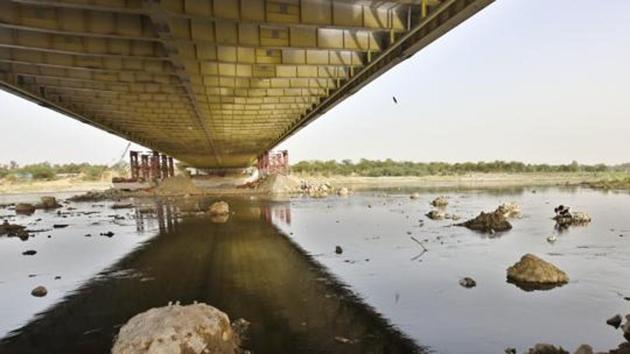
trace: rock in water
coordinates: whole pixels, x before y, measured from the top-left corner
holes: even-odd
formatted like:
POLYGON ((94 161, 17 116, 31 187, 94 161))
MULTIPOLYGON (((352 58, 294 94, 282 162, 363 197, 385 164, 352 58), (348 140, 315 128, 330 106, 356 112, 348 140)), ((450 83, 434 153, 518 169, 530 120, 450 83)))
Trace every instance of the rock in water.
POLYGON ((508 203, 504 203, 498 206, 496 210, 495 209, 495 213, 499 213, 501 214, 506 218, 512 218, 520 215, 521 211, 520 207, 518 204, 509 202, 508 203))
POLYGON ((120 330, 112 349, 112 354, 168 353, 213 354, 232 354, 237 352, 239 340, 231 328, 228 316, 219 310, 203 303, 198 303, 185 306, 175 305, 150 309, 131 318, 120 330))
POLYGON ((446 197, 444 196, 440 196, 436 198, 430 203, 435 207, 446 207, 448 204, 449 203, 446 197))
POLYGON ((619 328, 622 322, 622 316, 618 314, 614 316, 606 321, 607 324, 612 326, 616 328, 616 329, 619 328))
POLYGON ((528 354, 569 354, 569 352, 565 350, 561 347, 556 347, 550 344, 543 343, 539 343, 534 346, 534 348, 529 348, 528 354))
POLYGON ((413 192, 410 196, 410 199, 418 199, 420 198, 420 194, 416 192, 414 194, 413 192))
POLYGON ((22 255, 31 256, 36 254, 38 252, 34 250, 28 250, 23 252, 22 251, 22 255))
POLYGON ((214 202, 210 207, 209 211, 211 215, 215 216, 224 215, 228 215, 229 213, 229 205, 227 202, 223 201, 217 201, 219 202, 214 202))
POLYGON ((47 289, 43 286, 38 286, 31 291, 31 295, 35 296, 36 297, 43 297, 47 295, 47 289))
POLYGON ((626 322, 622 327, 622 329, 624 333, 624 338, 630 342, 630 315, 626 315, 626 322))
POLYGON ((53 209, 60 208, 63 206, 62 205, 58 203, 55 197, 49 196, 42 196, 41 198, 41 202, 35 206, 37 207, 35 208, 44 209, 53 209))
POLYGON ((20 203, 16 204, 15 209, 16 214, 25 214, 29 215, 35 212, 35 206, 29 203, 20 203))
POLYGON ((472 219, 457 225, 460 226, 464 226, 472 230, 484 232, 491 233, 510 230, 512 226, 507 220, 503 213, 495 211, 490 213, 481 212, 476 218, 472 219))
POLYGON ((444 211, 438 210, 431 210, 426 214, 424 215, 433 220, 442 220, 446 217, 446 213, 444 211))
POLYGON ((531 254, 525 254, 517 263, 507 269, 507 276, 508 280, 517 283, 524 283, 532 285, 534 290, 537 284, 543 285, 548 284, 558 284, 558 285, 567 283, 569 279, 566 273, 562 271, 554 265, 543 260, 531 254))
POLYGON ((472 288, 476 286, 476 281, 473 279, 469 277, 463 277, 459 282, 460 285, 466 288, 472 288))
POLYGON ((344 187, 341 187, 337 192, 338 195, 344 197, 349 195, 349 191, 348 188, 344 187))
POLYGON ((583 344, 573 353, 576 354, 593 354, 594 352, 591 346, 589 345, 583 344))
POLYGON ((342 254, 343 252, 343 251, 342 247, 338 246, 336 246, 335 249, 335 253, 338 254, 342 254))

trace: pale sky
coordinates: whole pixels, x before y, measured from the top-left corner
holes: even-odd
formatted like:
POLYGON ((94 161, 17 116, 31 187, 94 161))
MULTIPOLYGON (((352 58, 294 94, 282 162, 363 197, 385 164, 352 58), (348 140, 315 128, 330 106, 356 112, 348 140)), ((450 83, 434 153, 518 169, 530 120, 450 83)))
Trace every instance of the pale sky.
MULTIPOLYGON (((280 148, 288 148, 291 160, 363 158, 423 161, 447 161, 514 160, 544 163, 564 163, 576 160, 582 163, 617 163, 630 161, 630 0, 589 1, 583 0, 499 0, 484 10, 376 80, 282 144, 280 148), (393 104, 392 96, 396 96, 400 104, 393 104)), ((109 163, 116 162, 127 144, 124 140, 0 91, 0 164, 15 160, 21 163, 82 161, 109 163)))

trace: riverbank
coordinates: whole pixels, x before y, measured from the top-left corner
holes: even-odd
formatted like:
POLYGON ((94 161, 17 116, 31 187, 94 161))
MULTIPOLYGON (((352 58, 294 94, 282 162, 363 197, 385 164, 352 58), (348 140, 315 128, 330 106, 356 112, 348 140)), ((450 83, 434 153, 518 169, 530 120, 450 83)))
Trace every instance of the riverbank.
MULTIPOLYGON (((255 187, 244 187, 247 178, 219 177, 208 177, 192 178, 194 185, 198 187, 201 194, 216 195, 227 195, 285 193, 291 192, 289 189, 301 183, 313 185, 328 185, 338 188, 345 187, 354 191, 376 189, 407 188, 486 188, 509 187, 531 187, 569 185, 581 185, 594 188, 605 186, 610 189, 619 186, 619 183, 606 183, 606 181, 629 181, 630 177, 623 173, 614 173, 603 172, 599 173, 479 173, 459 175, 406 176, 396 177, 392 176, 378 177, 350 176, 319 176, 295 174, 272 183, 263 183, 255 187)), ((78 179, 67 178, 49 181, 15 182, 0 181, 0 194, 47 193, 102 191, 113 187, 113 183, 106 181, 86 181, 78 179)), ((177 194, 175 190, 171 194, 177 194)))

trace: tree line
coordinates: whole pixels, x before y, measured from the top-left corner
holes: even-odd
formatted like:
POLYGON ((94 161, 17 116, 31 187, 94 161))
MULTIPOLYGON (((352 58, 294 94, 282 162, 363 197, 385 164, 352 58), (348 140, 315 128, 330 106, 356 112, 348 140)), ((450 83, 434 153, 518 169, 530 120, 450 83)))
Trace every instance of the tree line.
POLYGON ((0 178, 10 180, 24 180, 28 179, 39 180, 53 180, 65 175, 75 175, 80 177, 85 180, 99 180, 105 171, 112 170, 117 170, 123 173, 127 168, 126 163, 121 163, 111 166, 101 164, 79 163, 55 164, 51 164, 47 162, 28 164, 21 167, 16 161, 12 161, 8 164, 0 164, 0 178))
POLYGON ((384 160, 374 160, 362 159, 357 162, 351 160, 307 161, 301 161, 291 166, 292 172, 297 173, 315 175, 334 175, 351 176, 349 175, 376 177, 381 176, 417 176, 440 175, 456 175, 472 173, 564 173, 587 172, 625 171, 630 171, 630 164, 611 166, 603 164, 588 165, 579 164, 576 160, 569 164, 527 164, 522 162, 510 161, 475 162, 452 163, 438 162, 419 162, 384 160))

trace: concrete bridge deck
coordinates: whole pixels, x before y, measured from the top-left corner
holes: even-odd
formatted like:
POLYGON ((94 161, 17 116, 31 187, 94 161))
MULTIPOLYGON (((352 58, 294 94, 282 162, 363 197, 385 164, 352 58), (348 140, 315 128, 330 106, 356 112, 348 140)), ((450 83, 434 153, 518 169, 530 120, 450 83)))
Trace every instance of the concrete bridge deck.
POLYGON ((254 159, 309 123, 394 65, 407 58, 486 6, 494 0, 81 0, 0 0, 0 87, 99 128, 172 156, 197 167, 238 167, 251 164, 254 159))

